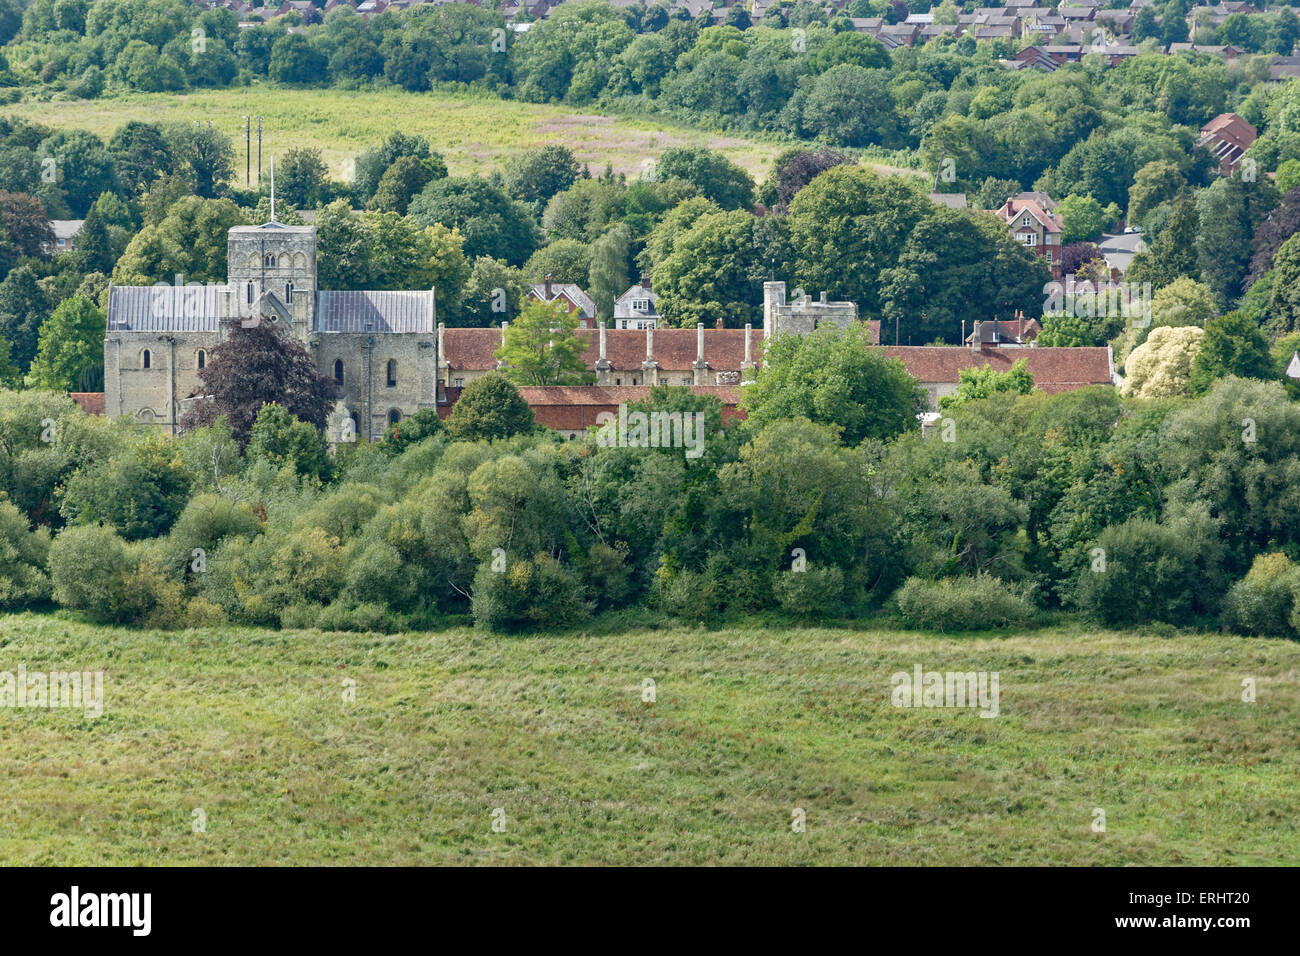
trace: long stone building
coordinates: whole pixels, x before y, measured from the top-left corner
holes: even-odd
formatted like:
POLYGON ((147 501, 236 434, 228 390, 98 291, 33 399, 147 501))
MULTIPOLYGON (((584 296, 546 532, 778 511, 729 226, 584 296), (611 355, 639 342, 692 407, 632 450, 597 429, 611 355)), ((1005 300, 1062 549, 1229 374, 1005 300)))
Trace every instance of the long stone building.
MULTIPOLYGON (((509 327, 445 328, 436 321, 436 291, 330 291, 317 288, 317 235, 313 226, 287 226, 274 221, 229 231, 227 282, 223 285, 111 287, 105 348, 104 415, 127 417, 175 434, 189 405, 201 396, 199 373, 236 323, 269 322, 302 345, 323 373, 336 381, 341 398, 330 428, 353 422, 357 439, 378 439, 389 425, 427 407, 447 415, 467 382, 502 367, 495 355, 509 327)), ((716 394, 734 415, 741 385, 761 366, 764 339, 777 334, 806 334, 825 327, 844 327, 857 319, 856 305, 798 294, 788 301, 784 282, 765 283, 762 328, 606 328, 604 323, 576 332, 588 341, 584 359, 594 378, 593 386, 522 390, 541 421, 573 437, 585 431, 598 413, 643 396, 654 385, 690 386, 702 394, 716 394)), ((932 402, 956 388, 958 371, 967 367, 1005 367, 1024 357, 1037 386, 1050 392, 1113 381, 1110 349, 1003 348, 982 341, 971 348, 888 348, 926 387, 932 402)), ((868 322, 871 343, 879 345, 880 323, 868 322)), ((83 406, 100 404, 83 395, 83 406)))

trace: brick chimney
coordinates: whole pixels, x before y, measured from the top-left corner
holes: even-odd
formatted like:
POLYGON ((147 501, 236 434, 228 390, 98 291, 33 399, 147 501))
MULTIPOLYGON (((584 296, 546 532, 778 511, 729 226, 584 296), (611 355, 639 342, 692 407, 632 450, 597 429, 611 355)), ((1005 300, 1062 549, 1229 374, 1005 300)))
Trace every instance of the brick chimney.
POLYGON ((545 277, 544 289, 545 299, 549 303, 552 299, 552 274, 548 273, 545 277))

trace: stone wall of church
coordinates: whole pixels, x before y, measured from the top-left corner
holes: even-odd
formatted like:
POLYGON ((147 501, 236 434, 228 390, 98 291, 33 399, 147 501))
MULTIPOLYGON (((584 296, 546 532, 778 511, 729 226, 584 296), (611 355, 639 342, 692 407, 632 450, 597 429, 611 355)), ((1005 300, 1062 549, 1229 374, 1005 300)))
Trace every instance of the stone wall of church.
POLYGON ((342 377, 340 396, 356 415, 358 440, 375 440, 381 437, 395 413, 405 418, 422 408, 437 406, 437 366, 436 333, 425 334, 403 333, 316 333, 311 339, 321 373, 338 381, 342 377))
POLYGON ((182 401, 195 392, 199 385, 198 372, 201 352, 207 360, 220 339, 217 332, 116 332, 107 334, 105 342, 105 414, 112 418, 128 416, 174 435, 184 410, 182 401))

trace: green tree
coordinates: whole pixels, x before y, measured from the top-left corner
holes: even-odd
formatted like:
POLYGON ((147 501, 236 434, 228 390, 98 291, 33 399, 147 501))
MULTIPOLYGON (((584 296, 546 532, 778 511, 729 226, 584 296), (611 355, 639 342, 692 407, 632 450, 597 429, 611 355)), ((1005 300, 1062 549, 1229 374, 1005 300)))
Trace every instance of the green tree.
POLYGON ((377 190, 367 205, 368 210, 394 212, 400 215, 405 215, 413 198, 420 193, 432 178, 432 174, 423 161, 411 156, 398 157, 384 173, 380 180, 377 190))
POLYGON ((539 245, 540 233, 527 207, 484 180, 473 177, 453 177, 433 181, 410 203, 409 214, 422 225, 440 224, 458 229, 464 238, 464 252, 467 257, 491 256, 516 266, 522 265, 539 245))
POLYGON ((446 421, 447 432, 452 439, 458 441, 475 441, 507 438, 532 431, 536 426, 533 412, 516 387, 505 377, 497 373, 490 373, 474 379, 465 387, 446 421))
POLYGON ((146 225, 131 241, 118 261, 113 273, 114 283, 143 285, 161 281, 172 281, 180 274, 185 282, 223 282, 227 274, 226 256, 229 230, 235 226, 248 224, 243 210, 228 199, 202 199, 196 196, 188 196, 173 204, 164 219, 155 225, 146 225))
POLYGON ((620 224, 607 232, 592 246, 588 290, 596 302, 599 318, 612 323, 614 302, 629 286, 628 262, 630 250, 631 234, 627 226, 620 224))
POLYGON ((167 138, 176 168, 184 172, 198 197, 213 199, 234 174, 234 150, 232 142, 227 135, 211 126, 177 124, 167 129, 167 138))
POLYGON ((272 48, 269 67, 270 78, 278 83, 308 85, 320 84, 327 79, 328 62, 325 55, 316 50, 305 34, 285 34, 276 40, 272 48))
POLYGON ((842 442, 853 446, 868 438, 887 439, 917 426, 917 417, 927 406, 926 392, 898 359, 887 359, 880 350, 872 347, 866 323, 857 323, 844 330, 825 327, 806 335, 781 335, 766 341, 763 364, 752 383, 743 390, 741 402, 751 428, 761 429, 770 422, 803 417, 817 423, 839 427, 842 442))
POLYGON ((132 445, 121 458, 111 457, 101 459, 75 472, 66 484, 60 509, 63 516, 70 524, 108 523, 128 542, 166 534, 188 500, 191 480, 171 441, 160 435, 150 435, 132 445))
POLYGON ((576 284, 584 289, 588 284, 593 255, 591 245, 572 239, 557 239, 538 249, 523 267, 522 274, 530 282, 542 282, 548 274, 555 282, 576 284))
POLYGON ((1207 321, 1201 348, 1193 362, 1190 380, 1192 394, 1204 394, 1217 379, 1233 375, 1243 378, 1270 380, 1275 378, 1274 364, 1269 352, 1268 344, 1253 321, 1237 310, 1207 321))
POLYGON ((1133 224, 1141 223, 1150 212, 1161 203, 1174 198, 1186 185, 1185 179, 1177 164, 1167 160, 1158 160, 1147 164, 1138 171, 1128 194, 1128 223, 1133 224))
POLYGON ((1196 279, 1200 274, 1197 252, 1197 238, 1200 220, 1196 205, 1189 197, 1183 196, 1174 199, 1169 221, 1150 244, 1147 251, 1136 254, 1127 276, 1128 280, 1135 283, 1150 283, 1156 291, 1181 277, 1196 279))
POLYGON ((277 468, 292 467, 299 477, 325 482, 329 479, 333 471, 333 466, 320 431, 312 425, 297 418, 281 405, 269 402, 264 404, 256 416, 247 450, 247 457, 250 462, 265 460, 277 468))
POLYGON ((1022 358, 1015 361, 1007 371, 996 371, 987 363, 982 369, 970 367, 959 369, 957 392, 939 397, 939 407, 945 411, 951 411, 968 402, 984 399, 998 393, 1009 392, 1017 394, 1028 394, 1033 388, 1034 380, 1027 368, 1027 360, 1022 358))
POLYGON ((504 343, 493 355, 505 363, 504 376, 517 383, 538 386, 582 384, 591 378, 583 358, 588 342, 576 334, 579 318, 576 312, 569 312, 561 305, 530 299, 524 305, 515 321, 506 330, 504 343))
POLYGON ((654 286, 658 294, 661 313, 671 325, 687 327, 721 318, 729 328, 757 322, 761 296, 760 287, 754 279, 760 271, 754 239, 755 219, 749 212, 738 210, 701 216, 692 226, 673 240, 671 253, 656 264, 653 271, 654 286))
POLYGON ((747 172, 733 164, 720 153, 701 147, 670 147, 662 153, 655 167, 655 177, 661 181, 682 180, 694 186, 698 194, 713 201, 724 210, 749 209, 754 201, 754 182, 747 172))
POLYGON ((1266 331, 1275 337, 1287 332, 1300 331, 1300 233, 1296 233, 1283 243, 1274 260, 1274 277, 1267 312, 1266 331))
POLYGON ((97 371, 102 383, 103 346, 106 329, 106 315, 84 296, 77 295, 62 301, 40 328, 38 349, 28 376, 29 387, 60 391, 90 390, 82 387, 97 371))
POLYGON ((540 209, 553 196, 568 189, 579 177, 580 167, 571 150, 562 145, 552 144, 523 152, 508 161, 504 171, 504 182, 506 190, 516 199, 540 209))
MULTIPOLYGON (((277 195, 294 206, 300 208, 312 208, 317 205, 327 189, 327 169, 319 149, 303 147, 291 147, 280 159, 275 170, 277 195)), ((264 181, 269 182, 269 165, 264 175, 264 181)))
POLYGON ((1056 212, 1063 221, 1062 243, 1066 245, 1078 242, 1096 240, 1116 217, 1110 217, 1107 208, 1090 196, 1069 195, 1059 203, 1056 212))
POLYGON ((797 193, 791 203, 788 222, 793 271, 803 287, 828 292, 831 298, 853 300, 866 315, 881 314, 883 273, 897 264, 904 245, 916 224, 934 214, 935 207, 921 190, 903 177, 884 177, 865 167, 837 166, 826 171, 797 193))
POLYGON ((108 226, 99 210, 99 202, 89 210, 76 241, 75 260, 78 270, 83 273, 111 273, 116 262, 116 258, 108 226))

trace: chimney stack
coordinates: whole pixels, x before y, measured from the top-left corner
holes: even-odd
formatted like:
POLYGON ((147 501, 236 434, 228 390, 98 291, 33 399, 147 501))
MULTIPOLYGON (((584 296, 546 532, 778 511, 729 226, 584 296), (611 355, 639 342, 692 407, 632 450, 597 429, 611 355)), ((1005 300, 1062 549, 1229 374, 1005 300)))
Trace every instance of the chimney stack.
POLYGON ((648 274, 643 271, 640 275, 640 284, 645 290, 650 291, 652 290, 650 280, 648 274))
POLYGON ((705 334, 705 327, 703 323, 697 323, 697 362, 703 362, 703 357, 705 334))
POLYGON ((545 291, 545 298, 547 302, 550 302, 552 298, 552 274, 548 273, 545 277, 544 289, 545 291))
POLYGON ((599 321, 599 352, 598 359, 602 361, 606 359, 606 321, 599 321))

